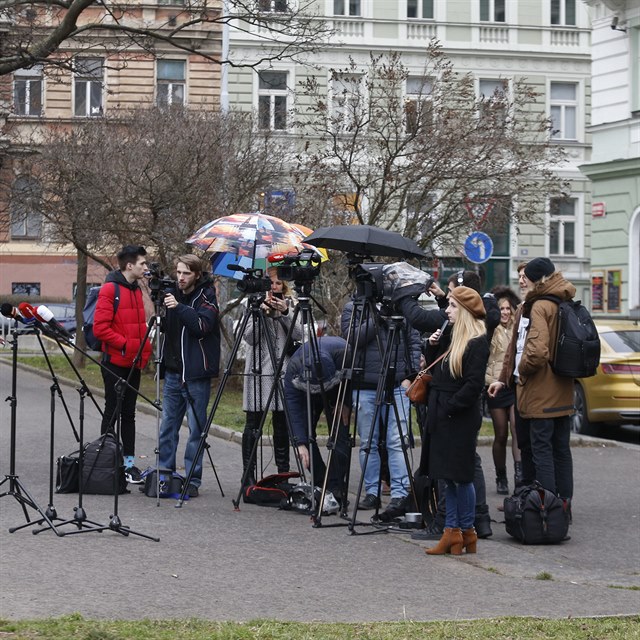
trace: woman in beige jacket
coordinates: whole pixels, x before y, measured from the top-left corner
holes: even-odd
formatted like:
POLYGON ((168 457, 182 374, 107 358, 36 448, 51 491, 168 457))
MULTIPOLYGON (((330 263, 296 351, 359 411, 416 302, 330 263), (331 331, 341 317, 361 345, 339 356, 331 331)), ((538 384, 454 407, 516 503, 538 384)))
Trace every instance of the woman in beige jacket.
MULTIPOLYGON (((511 432, 512 442, 511 448, 514 465, 514 484, 518 484, 521 479, 522 471, 515 427, 515 391, 511 388, 503 387, 494 398, 487 395, 487 403, 493 423, 494 431, 494 440, 492 450, 494 464, 496 472, 496 490, 498 494, 509 495, 506 465, 506 452, 509 432, 511 432)), ((486 387, 498 380, 502 369, 504 358, 512 335, 515 314, 519 301, 518 297, 510 288, 501 286, 493 288, 492 293, 496 296, 500 313, 500 323, 494 331, 491 343, 490 354, 485 379, 486 387)))

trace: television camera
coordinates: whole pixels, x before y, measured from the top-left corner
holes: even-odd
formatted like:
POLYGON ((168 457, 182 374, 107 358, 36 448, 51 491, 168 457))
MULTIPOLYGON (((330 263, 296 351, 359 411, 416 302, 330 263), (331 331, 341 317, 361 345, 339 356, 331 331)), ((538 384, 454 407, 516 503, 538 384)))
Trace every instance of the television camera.
POLYGON ((277 267, 277 275, 280 280, 293 281, 297 285, 301 285, 312 282, 320 273, 321 256, 311 249, 305 249, 296 254, 275 254, 269 257, 269 262, 276 262, 280 263, 277 267))
POLYGON ((159 263, 150 263, 149 268, 145 275, 149 279, 148 284, 151 298, 154 302, 158 301, 162 302, 166 294, 175 291, 177 286, 177 282, 166 275, 161 268, 159 263))

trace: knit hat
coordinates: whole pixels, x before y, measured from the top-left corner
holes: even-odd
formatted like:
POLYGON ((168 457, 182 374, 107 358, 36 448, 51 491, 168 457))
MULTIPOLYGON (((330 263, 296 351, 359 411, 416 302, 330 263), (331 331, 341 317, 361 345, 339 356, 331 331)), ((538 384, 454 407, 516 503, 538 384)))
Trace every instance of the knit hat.
POLYGON ((542 277, 552 275, 555 271, 555 266, 549 258, 543 257, 537 257, 530 261, 524 268, 524 272, 526 276, 531 282, 538 282, 542 277))
POLYGON ((457 286, 449 294, 457 303, 468 311, 475 317, 480 319, 485 318, 486 314, 485 308, 481 297, 474 289, 464 286, 457 286))

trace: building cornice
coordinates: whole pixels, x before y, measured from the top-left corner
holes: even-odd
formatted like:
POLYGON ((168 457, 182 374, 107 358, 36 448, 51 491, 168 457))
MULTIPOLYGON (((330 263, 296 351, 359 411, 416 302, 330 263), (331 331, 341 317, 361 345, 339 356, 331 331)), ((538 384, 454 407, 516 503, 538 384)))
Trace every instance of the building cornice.
POLYGON ((632 158, 630 159, 621 159, 598 163, 588 163, 579 166, 580 171, 592 180, 597 177, 598 179, 613 178, 636 177, 640 177, 640 158, 632 158))

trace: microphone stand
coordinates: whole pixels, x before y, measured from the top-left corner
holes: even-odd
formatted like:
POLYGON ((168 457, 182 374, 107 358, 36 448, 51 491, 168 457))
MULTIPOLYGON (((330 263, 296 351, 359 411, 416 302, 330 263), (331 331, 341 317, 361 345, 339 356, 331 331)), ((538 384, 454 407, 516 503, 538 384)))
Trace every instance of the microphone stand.
MULTIPOLYGON (((0 495, 0 499, 6 496, 11 496, 21 505, 27 524, 32 524, 26 507, 33 509, 41 515, 41 522, 46 522, 49 527, 59 535, 48 510, 43 510, 31 495, 16 473, 16 439, 17 417, 17 371, 18 337, 20 333, 17 327, 17 321, 15 321, 12 330, 12 370, 11 393, 5 400, 9 402, 11 407, 10 428, 10 467, 9 472, 0 483, 0 487, 8 482, 8 489, 0 495)), ((11 533, 18 529, 8 529, 11 533)), ((33 332, 38 331, 34 328, 33 332)))
MULTIPOLYGON (((121 443, 121 412, 122 402, 126 389, 129 388, 153 406, 158 407, 157 403, 151 400, 129 383, 132 374, 138 361, 140 361, 145 342, 149 336, 153 324, 150 320, 147 330, 135 357, 127 381, 119 377, 108 369, 100 362, 78 347, 64 336, 59 336, 47 326, 37 320, 37 322, 42 329, 53 337, 63 351, 61 340, 67 345, 78 351, 100 366, 102 370, 118 378, 116 383, 117 405, 106 435, 116 423, 116 442, 121 443)), ((79 491, 80 501, 78 506, 74 509, 75 513, 74 518, 63 522, 77 525, 77 530, 66 532, 64 536, 110 529, 124 536, 131 534, 147 538, 159 543, 159 539, 136 531, 123 525, 118 513, 118 498, 119 494, 118 479, 118 470, 114 469, 114 508, 108 524, 104 525, 87 520, 81 501, 82 478, 79 478, 79 491), (96 525, 92 527, 86 525, 85 523, 96 525)), ((82 400, 87 387, 84 385, 79 391, 81 395, 81 411, 84 412, 84 404, 82 400)), ((79 455, 81 461, 84 455, 84 451, 82 447, 79 455)), ((83 468, 83 462, 79 462, 79 473, 83 468)), ((52 523, 46 519, 48 525, 53 528, 52 523)), ((39 532, 43 529, 34 532, 39 532)))

